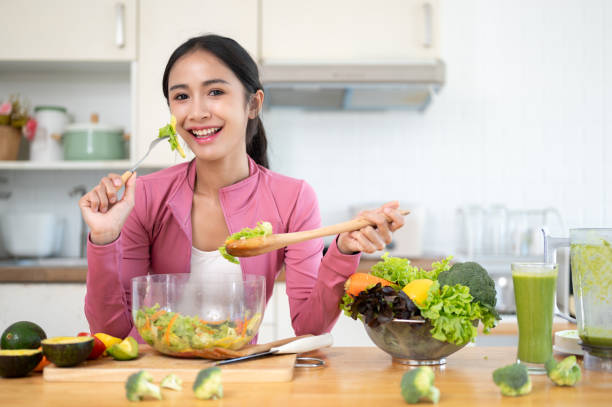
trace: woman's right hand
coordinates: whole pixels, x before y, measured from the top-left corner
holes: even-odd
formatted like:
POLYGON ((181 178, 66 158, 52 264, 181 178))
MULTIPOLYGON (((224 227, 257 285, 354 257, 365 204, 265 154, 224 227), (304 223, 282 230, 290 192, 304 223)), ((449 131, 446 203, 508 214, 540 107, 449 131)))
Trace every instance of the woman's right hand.
POLYGON ((125 184, 125 191, 121 200, 117 201, 117 194, 123 183, 120 175, 111 173, 101 179, 100 183, 79 200, 79 205, 85 222, 88 226, 90 230, 90 238, 93 244, 104 245, 112 242, 117 239, 123 226, 135 203, 135 189, 136 173, 133 173, 125 184))

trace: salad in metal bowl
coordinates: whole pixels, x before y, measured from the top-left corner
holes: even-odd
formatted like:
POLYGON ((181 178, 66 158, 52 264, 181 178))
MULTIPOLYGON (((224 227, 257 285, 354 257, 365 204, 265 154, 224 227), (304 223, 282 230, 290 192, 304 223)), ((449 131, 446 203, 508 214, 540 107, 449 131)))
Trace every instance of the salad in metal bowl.
POLYGON ((425 270, 411 265, 408 259, 392 257, 385 254, 380 262, 374 265, 369 273, 355 273, 346 281, 344 294, 340 306, 345 314, 364 323, 368 334, 376 345, 402 363, 423 364, 406 362, 400 360, 430 360, 426 364, 444 363, 443 358, 474 340, 477 335, 477 325, 482 322, 484 333, 489 333, 500 318, 496 310, 496 293, 494 283, 484 268, 473 262, 450 264, 451 257, 432 263, 432 270, 425 270))

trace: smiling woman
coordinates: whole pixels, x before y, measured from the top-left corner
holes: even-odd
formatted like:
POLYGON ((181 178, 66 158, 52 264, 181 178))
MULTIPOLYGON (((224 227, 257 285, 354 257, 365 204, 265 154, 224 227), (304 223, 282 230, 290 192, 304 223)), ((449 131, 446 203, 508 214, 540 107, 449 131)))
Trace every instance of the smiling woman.
MULTIPOLYGON (((227 39, 227 45, 231 43, 236 46, 222 46, 218 36, 205 36, 191 39, 179 47, 171 56, 163 76, 162 86, 171 111, 177 116, 178 132, 197 156, 198 145, 210 145, 224 133, 223 137, 230 140, 222 143, 225 149, 245 145, 247 153, 257 164, 268 167, 266 134, 258 114, 262 107, 264 95, 258 76, 257 66, 245 50, 232 40, 227 39)), ((209 148, 208 153, 215 157, 215 151, 209 148)), ((224 150, 217 148, 217 154, 223 154, 224 150)), ((207 150, 202 149, 205 155, 207 150)))
POLYGON ((357 269, 360 251, 375 252, 391 241, 391 233, 404 224, 395 201, 373 210, 360 212, 359 217, 367 219, 372 225, 353 232, 339 234, 323 257, 323 239, 314 239, 241 261, 239 265, 227 262, 201 261, 202 255, 221 256, 217 250, 229 235, 264 220, 270 222, 273 234, 317 229, 321 223, 316 195, 305 181, 284 176, 268 169, 266 134, 259 116, 264 98, 256 63, 240 45, 231 39, 215 35, 206 35, 188 40, 173 52, 165 69, 162 84, 171 114, 176 118, 176 131, 195 155, 194 160, 139 178, 133 176, 126 182, 126 191, 120 201, 116 191, 123 185, 118 174, 110 174, 80 200, 83 217, 89 226, 87 290, 85 309, 92 332, 104 332, 121 337, 132 335, 141 340, 134 327, 131 315, 131 278, 149 274, 189 273, 204 284, 218 275, 264 275, 266 282, 266 299, 271 296, 275 278, 284 266, 293 327, 297 335, 329 332, 337 319, 345 280, 357 269))

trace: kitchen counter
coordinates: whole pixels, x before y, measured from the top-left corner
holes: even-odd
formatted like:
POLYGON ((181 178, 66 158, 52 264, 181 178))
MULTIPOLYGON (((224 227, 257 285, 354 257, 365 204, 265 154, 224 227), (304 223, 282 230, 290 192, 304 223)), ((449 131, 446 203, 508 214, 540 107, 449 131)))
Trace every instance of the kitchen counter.
MULTIPOLYGON (((166 399, 162 401, 146 401, 147 406, 205 405, 210 406, 334 406, 407 406, 401 397, 399 384, 403 373, 409 369, 392 363, 389 355, 374 347, 333 347, 308 353, 326 361, 326 367, 314 369, 296 369, 293 381, 284 383, 229 383, 224 385, 225 396, 222 400, 203 402, 194 398, 190 383, 186 383, 182 392, 165 389, 161 392, 166 399)), ((583 380, 574 388, 557 387, 545 376, 532 376, 533 389, 530 395, 515 398, 502 396, 492 380, 493 369, 514 362, 515 347, 484 347, 468 346, 448 358, 446 366, 435 368, 436 375, 435 384, 441 392, 440 406, 490 406, 507 405, 530 406, 608 406, 612 387, 612 374, 583 370, 583 380)), ((0 379, 0 405, 13 406, 36 406, 135 405, 125 399, 123 383, 69 383, 45 382, 39 373, 25 378, 0 379)))
MULTIPOLYGON (((0 261, 0 283, 85 283, 87 271, 86 259, 39 259, 41 260, 0 261)), ((426 269, 430 268, 432 262, 439 259, 423 258, 411 259, 411 263, 426 269)), ((368 272, 373 265, 379 261, 375 259, 362 259, 358 268, 358 272, 368 272)), ((285 281, 284 271, 281 271, 276 281, 285 281)))
POLYGON ((0 283, 82 283, 86 282, 87 264, 86 259, 78 258, 44 258, 42 259, 4 260, 0 262, 0 283))

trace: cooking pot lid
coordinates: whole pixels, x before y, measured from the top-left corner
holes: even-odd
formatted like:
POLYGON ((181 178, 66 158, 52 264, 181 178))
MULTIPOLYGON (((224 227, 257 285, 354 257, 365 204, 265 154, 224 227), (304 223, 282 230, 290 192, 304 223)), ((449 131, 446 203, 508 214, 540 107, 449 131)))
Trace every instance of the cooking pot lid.
POLYGON ((67 109, 66 108, 62 106, 44 105, 42 106, 37 106, 34 108, 34 112, 45 111, 57 111, 62 113, 66 113, 67 109))
POLYGON ((67 126, 64 132, 88 132, 93 131, 110 132, 123 133, 123 127, 109 125, 98 123, 75 123, 67 126))

